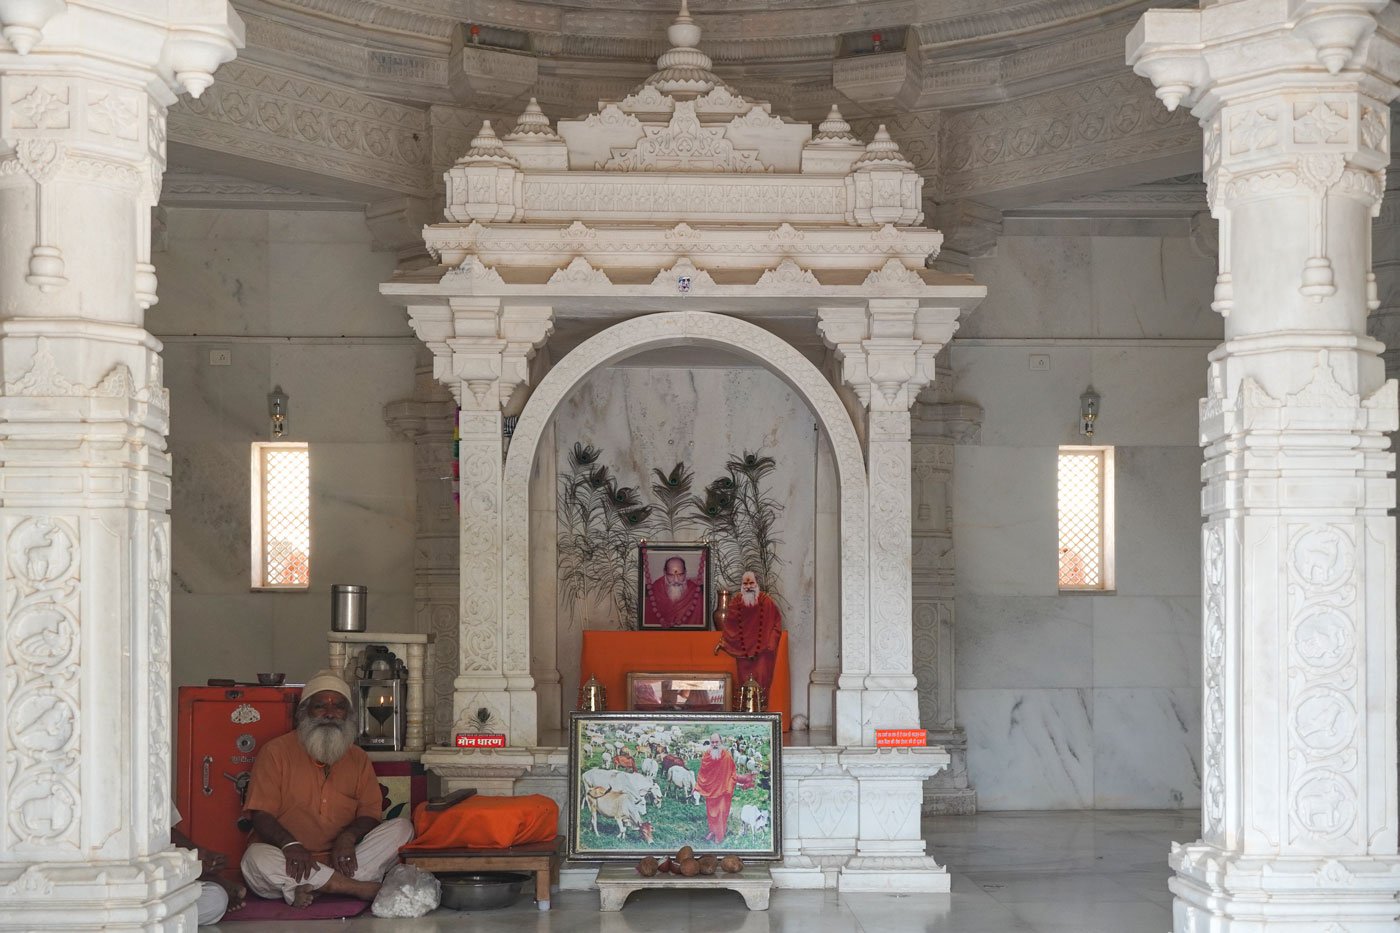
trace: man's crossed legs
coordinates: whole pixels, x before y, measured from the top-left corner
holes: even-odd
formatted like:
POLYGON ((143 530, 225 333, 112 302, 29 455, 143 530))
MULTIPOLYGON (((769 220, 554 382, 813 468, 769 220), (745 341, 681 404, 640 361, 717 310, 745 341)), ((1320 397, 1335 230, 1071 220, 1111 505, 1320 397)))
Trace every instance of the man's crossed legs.
POLYGON ((288 875, 284 853, 274 846, 257 842, 249 846, 241 862, 242 873, 249 889, 261 897, 282 899, 291 906, 307 907, 318 894, 345 894, 367 900, 373 899, 386 873, 396 863, 399 850, 411 840, 414 834, 412 823, 405 819, 393 819, 382 822, 362 839, 355 847, 356 867, 349 877, 318 862, 308 877, 298 881, 288 875))

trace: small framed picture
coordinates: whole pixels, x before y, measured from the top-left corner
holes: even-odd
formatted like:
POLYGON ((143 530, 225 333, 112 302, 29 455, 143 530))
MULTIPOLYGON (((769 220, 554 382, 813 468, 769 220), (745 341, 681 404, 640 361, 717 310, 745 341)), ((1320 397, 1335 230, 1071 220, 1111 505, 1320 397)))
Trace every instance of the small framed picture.
POLYGON ((710 574, 709 545, 704 543, 662 543, 642 542, 639 548, 639 628, 646 630, 704 630, 711 627, 709 618, 710 574))
POLYGON ((748 859, 781 859, 781 727, 779 714, 641 712, 627 713, 571 713, 568 726, 569 764, 569 822, 567 832, 569 858, 594 860, 633 859, 648 855, 665 856, 688 844, 700 854, 736 854, 748 859))
POLYGON ((638 711, 662 711, 724 712, 730 709, 731 679, 729 672, 628 672, 627 683, 628 709, 638 711))

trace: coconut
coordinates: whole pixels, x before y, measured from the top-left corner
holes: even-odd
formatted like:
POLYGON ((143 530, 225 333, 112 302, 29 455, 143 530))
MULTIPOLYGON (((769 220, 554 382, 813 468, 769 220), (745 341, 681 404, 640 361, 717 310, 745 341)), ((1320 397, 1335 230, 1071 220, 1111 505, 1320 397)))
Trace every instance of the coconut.
POLYGON ((742 871, 744 867, 743 859, 735 855, 726 855, 720 862, 720 867, 727 873, 738 873, 742 871))
POLYGON ((699 858, 700 874, 708 876, 715 874, 719 861, 715 855, 707 854, 699 858))
POLYGON ((687 845, 679 849, 675 857, 677 861, 681 861, 690 858, 694 856, 694 851, 692 847, 687 845))
POLYGON ((637 866, 638 873, 644 877, 653 877, 659 872, 659 864, 656 858, 649 856, 642 859, 637 866))
POLYGON ((680 861, 680 873, 686 877, 692 877, 697 876, 700 872, 700 864, 698 860, 692 857, 680 861))
POLYGON ((676 866, 672 859, 667 858, 658 865, 659 871, 663 873, 671 873, 676 870, 676 866))

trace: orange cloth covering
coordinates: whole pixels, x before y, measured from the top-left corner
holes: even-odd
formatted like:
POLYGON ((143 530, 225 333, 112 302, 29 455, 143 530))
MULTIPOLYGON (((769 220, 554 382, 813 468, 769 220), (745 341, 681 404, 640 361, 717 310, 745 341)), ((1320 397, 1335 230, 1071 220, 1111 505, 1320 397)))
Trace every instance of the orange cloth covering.
POLYGON ((404 851, 460 849, 501 849, 513 846, 554 840, 558 832, 559 809, 555 801, 545 795, 499 796, 475 795, 443 811, 428 811, 426 803, 418 804, 413 813, 415 839, 404 851))
MULTIPOLYGON (((733 686, 736 693, 740 685, 734 658, 725 653, 713 654, 722 634, 716 631, 584 631, 580 675, 583 682, 592 674, 607 691, 608 710, 625 711, 629 704, 626 689, 627 672, 729 672, 734 679, 733 686)), ((782 631, 779 639, 771 690, 767 698, 767 711, 782 713, 782 732, 790 731, 790 699, 791 695, 787 632, 782 631)))
POLYGON ((304 749, 295 730, 271 740, 262 749, 253 765, 245 810, 268 812, 319 860, 325 861, 337 834, 358 817, 382 818, 383 796, 368 755, 353 743, 341 758, 326 771, 304 749))

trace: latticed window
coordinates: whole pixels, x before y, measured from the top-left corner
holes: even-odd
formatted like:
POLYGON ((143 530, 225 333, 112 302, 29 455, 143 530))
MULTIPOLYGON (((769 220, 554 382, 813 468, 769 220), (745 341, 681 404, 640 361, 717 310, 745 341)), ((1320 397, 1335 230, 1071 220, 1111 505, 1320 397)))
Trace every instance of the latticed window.
POLYGON ((310 530, 309 449, 306 443, 260 442, 252 444, 252 585, 256 588, 279 589, 306 589, 310 583, 310 530))
POLYGON ((1113 448, 1099 447, 1060 447, 1058 461, 1058 585, 1061 590, 1107 590, 1113 588, 1113 448))

